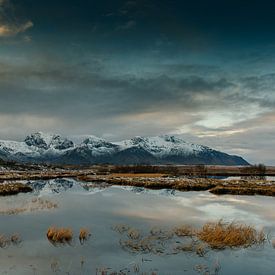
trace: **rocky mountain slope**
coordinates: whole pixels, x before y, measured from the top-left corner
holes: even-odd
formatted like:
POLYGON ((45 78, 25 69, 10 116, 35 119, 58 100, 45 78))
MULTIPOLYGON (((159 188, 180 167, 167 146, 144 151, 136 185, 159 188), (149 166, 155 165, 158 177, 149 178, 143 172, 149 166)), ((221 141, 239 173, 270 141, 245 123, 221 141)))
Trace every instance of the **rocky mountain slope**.
POLYGON ((103 139, 93 136, 85 136, 81 141, 73 142, 73 140, 56 135, 45 134, 41 132, 37 132, 26 137, 24 141, 10 141, 0 140, 0 158, 4 160, 12 160, 22 162, 66 164, 100 164, 104 163, 117 164, 194 164, 239 165, 247 165, 248 163, 242 158, 238 156, 234 156, 218 151, 212 149, 206 146, 189 143, 179 137, 166 135, 154 137, 137 137, 119 142, 109 142, 103 139))

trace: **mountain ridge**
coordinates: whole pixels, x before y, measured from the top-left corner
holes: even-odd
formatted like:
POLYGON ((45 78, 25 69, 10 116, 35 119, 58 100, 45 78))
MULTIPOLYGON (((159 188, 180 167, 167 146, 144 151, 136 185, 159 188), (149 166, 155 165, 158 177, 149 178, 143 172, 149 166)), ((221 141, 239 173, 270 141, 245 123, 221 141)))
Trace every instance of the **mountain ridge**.
POLYGON ((152 137, 145 137, 137 136, 131 139, 125 140, 118 142, 111 142, 95 136, 84 136, 77 143, 68 138, 55 134, 46 134, 42 132, 37 132, 29 135, 22 141, 16 141, 0 140, 0 158, 6 160, 10 160, 22 162, 62 164, 102 164, 104 163, 115 164, 194 164, 229 165, 248 165, 249 163, 240 156, 231 155, 218 151, 206 146, 187 142, 183 138, 172 135, 164 135, 152 137))

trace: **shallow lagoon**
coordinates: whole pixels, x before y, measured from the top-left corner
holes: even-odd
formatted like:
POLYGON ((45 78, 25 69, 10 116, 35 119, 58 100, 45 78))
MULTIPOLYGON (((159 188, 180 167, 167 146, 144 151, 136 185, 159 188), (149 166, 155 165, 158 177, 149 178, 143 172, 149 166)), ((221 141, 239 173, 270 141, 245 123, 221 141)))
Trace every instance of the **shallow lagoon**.
POLYGON ((126 224, 147 234, 152 227, 160 227, 167 230, 182 224, 189 224, 195 226, 200 226, 206 222, 222 219, 229 221, 237 221, 252 225, 259 229, 264 228, 271 240, 275 235, 275 198, 258 196, 218 196, 205 192, 182 192, 167 190, 145 190, 141 188, 123 187, 111 187, 101 189, 97 187, 86 189, 84 184, 70 180, 56 180, 52 181, 41 181, 31 183, 36 189, 35 193, 0 198, 0 205, 1 209, 19 208, 28 206, 35 196, 58 204, 58 208, 48 210, 28 211, 14 215, 0 215, 0 231, 3 235, 18 232, 24 241, 17 246, 10 246, 6 248, 0 248, 0 274, 97 274, 106 274, 101 271, 116 272, 125 272, 119 274, 142 274, 142 272, 160 274, 274 274, 275 266, 275 250, 269 241, 263 246, 244 249, 228 249, 221 251, 211 250, 203 258, 193 253, 183 252, 178 254, 166 253, 159 255, 132 253, 123 249, 120 245, 120 239, 123 237, 112 229, 115 224, 126 224), (53 225, 63 227, 71 227, 76 235, 71 245, 53 246, 46 237, 47 228, 53 225), (91 229, 92 237, 83 245, 79 244, 78 233, 81 226, 91 229))

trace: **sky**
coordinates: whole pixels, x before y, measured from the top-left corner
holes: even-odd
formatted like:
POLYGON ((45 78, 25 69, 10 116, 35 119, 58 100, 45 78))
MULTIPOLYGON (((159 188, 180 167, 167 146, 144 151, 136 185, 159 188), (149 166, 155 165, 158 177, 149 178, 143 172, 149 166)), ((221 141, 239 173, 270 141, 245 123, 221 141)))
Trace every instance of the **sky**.
POLYGON ((195 0, 108 0, 0 0, 0 139, 23 140, 28 133, 39 131, 69 135, 81 135, 92 134, 113 141, 140 136, 154 136, 164 134, 176 134, 192 142, 206 145, 225 152, 242 156, 251 163, 275 164, 275 1, 195 0))

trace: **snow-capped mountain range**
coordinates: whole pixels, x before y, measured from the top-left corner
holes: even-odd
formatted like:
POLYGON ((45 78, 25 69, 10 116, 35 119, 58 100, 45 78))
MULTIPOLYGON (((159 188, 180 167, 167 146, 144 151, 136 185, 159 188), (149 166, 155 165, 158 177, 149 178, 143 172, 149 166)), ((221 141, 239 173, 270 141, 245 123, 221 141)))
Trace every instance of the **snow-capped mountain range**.
POLYGON ((117 164, 205 164, 228 165, 246 165, 248 164, 242 157, 230 155, 219 151, 214 150, 206 146, 189 143, 179 137, 166 135, 154 137, 137 137, 119 142, 110 142, 94 136, 85 136, 77 140, 67 138, 54 134, 46 134, 41 132, 37 132, 27 136, 23 142, 14 141, 0 140, 0 158, 4 160, 12 160, 21 162, 67 164, 100 164, 104 163, 117 164))

